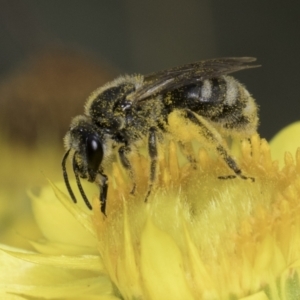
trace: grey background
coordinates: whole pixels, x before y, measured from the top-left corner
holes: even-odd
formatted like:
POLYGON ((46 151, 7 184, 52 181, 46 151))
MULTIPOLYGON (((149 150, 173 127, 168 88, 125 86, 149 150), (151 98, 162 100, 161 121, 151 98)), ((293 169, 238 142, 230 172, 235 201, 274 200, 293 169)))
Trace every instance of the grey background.
POLYGON ((256 56, 262 68, 245 71, 234 75, 244 83, 257 100, 260 107, 261 124, 259 130, 262 136, 270 138, 282 127, 299 119, 300 91, 300 74, 299 3, 295 1, 256 1, 234 0, 226 1, 166 0, 139 1, 135 0, 86 1, 80 0, 48 1, 29 0, 23 1, 0 0, 0 76, 3 77, 31 52, 50 43, 63 43, 79 49, 84 49, 98 58, 105 61, 119 69, 121 73, 146 73, 202 59, 227 56, 256 56))

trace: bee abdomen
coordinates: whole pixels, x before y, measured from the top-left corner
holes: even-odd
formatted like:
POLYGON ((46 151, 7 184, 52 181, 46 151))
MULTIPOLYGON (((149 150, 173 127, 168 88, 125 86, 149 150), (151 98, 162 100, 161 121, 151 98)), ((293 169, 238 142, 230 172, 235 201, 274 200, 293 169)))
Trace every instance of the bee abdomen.
POLYGON ((207 79, 196 84, 191 85, 187 86, 186 90, 186 94, 185 96, 187 100, 193 102, 191 101, 202 103, 208 103, 215 104, 223 102, 225 100, 226 94, 227 86, 225 78, 221 77, 217 78, 207 79))
POLYGON ((208 79, 194 83, 172 91, 167 94, 165 99, 166 99, 167 104, 171 104, 172 108, 188 108, 196 112, 200 111, 203 113, 211 108, 215 108, 221 105, 226 105, 231 106, 239 101, 240 93, 239 89, 243 86, 233 78, 228 76, 220 76, 220 77, 208 79))
POLYGON ((224 128, 240 131, 249 127, 249 132, 254 132, 256 129, 258 121, 257 114, 257 107, 253 99, 245 87, 231 76, 221 76, 216 78, 208 79, 203 80, 172 91, 166 95, 165 99, 167 103, 173 109, 187 108, 201 116, 205 117, 215 123, 217 123, 224 128))

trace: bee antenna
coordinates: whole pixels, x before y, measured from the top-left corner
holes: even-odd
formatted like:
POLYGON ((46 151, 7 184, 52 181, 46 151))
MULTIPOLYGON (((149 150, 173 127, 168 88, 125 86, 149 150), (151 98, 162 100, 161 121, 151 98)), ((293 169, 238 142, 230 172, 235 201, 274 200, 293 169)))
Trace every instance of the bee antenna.
POLYGON ((71 186, 69 182, 68 176, 66 168, 66 161, 69 155, 71 149, 69 149, 65 154, 62 160, 62 164, 63 176, 65 184, 67 188, 69 194, 71 198, 74 203, 77 203, 77 200, 72 190, 71 186))
POLYGON ((81 184, 80 179, 78 175, 78 165, 76 161, 75 157, 77 153, 76 151, 73 157, 73 169, 75 176, 77 185, 81 195, 87 207, 91 210, 92 210, 92 206, 89 201, 85 193, 81 184))

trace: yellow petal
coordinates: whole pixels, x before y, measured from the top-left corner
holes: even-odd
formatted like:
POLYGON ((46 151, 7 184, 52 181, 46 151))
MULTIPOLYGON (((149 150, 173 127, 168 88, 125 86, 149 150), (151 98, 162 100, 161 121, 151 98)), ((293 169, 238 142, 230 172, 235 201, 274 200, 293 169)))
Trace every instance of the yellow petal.
POLYGON ((193 295, 192 295, 188 286, 184 270, 184 263, 182 255, 176 244, 169 235, 160 230, 152 223, 151 219, 148 219, 145 229, 143 231, 141 241, 141 275, 143 284, 149 299, 167 299, 165 298, 174 299, 194 299, 193 295))
POLYGON ((261 292, 257 293, 253 295, 241 298, 238 300, 272 300, 264 293, 266 292, 261 292))
MULTIPOLYGON (((44 285, 49 284, 57 284, 70 281, 75 280, 80 276, 79 273, 74 272, 74 273, 62 268, 51 267, 24 261, 24 260, 15 257, 10 255, 4 251, 0 250, 0 262, 1 266, 0 279, 0 283, 4 284, 13 284, 17 283, 21 285, 36 284, 44 285)), ((84 275, 84 272, 81 273, 84 275)))
POLYGON ((95 249, 97 242, 94 236, 90 217, 87 213, 80 210, 79 206, 75 205, 74 204, 69 197, 68 197, 53 185, 52 187, 44 188, 39 196, 36 196, 29 192, 35 217, 40 228, 46 238, 51 241, 64 244, 70 244, 76 246, 83 246, 93 248, 95 249), (64 205, 57 199, 55 197, 53 190, 54 190, 57 196, 62 201, 64 205))
POLYGON ((41 298, 45 295, 50 299, 55 298, 71 299, 74 297, 88 299, 88 296, 106 295, 114 296, 114 291, 110 280, 105 274, 100 274, 100 270, 89 265, 86 269, 86 264, 94 264, 99 266, 99 256, 98 259, 88 256, 84 264, 83 257, 79 258, 69 257, 49 257, 45 256, 23 251, 19 251, 16 249, 7 248, 4 250, 0 250, 0 263, 1 267, 0 278, 0 290, 10 293, 14 293, 20 295, 24 295, 41 298))
POLYGON ((47 266, 52 266, 65 268, 69 269, 90 270, 96 271, 100 273, 104 271, 104 268, 99 256, 93 255, 72 256, 60 255, 50 256, 52 255, 45 255, 37 253, 27 253, 14 251, 2 250, 10 255, 23 260, 26 261, 47 266))
POLYGON ((40 240, 38 241, 29 241, 29 242, 37 252, 44 254, 53 255, 73 255, 92 254, 97 254, 98 252, 96 248, 74 245, 72 244, 58 243, 45 240, 40 240))
MULTIPOLYGON (((48 299, 71 299, 75 298, 84 299, 88 299, 89 296, 97 297, 101 299, 101 295, 108 296, 108 299, 118 299, 114 295, 111 283, 106 277, 101 276, 90 279, 91 278, 84 279, 74 280, 67 282, 62 282, 57 281, 56 283, 51 282, 37 285, 31 283, 23 285, 14 283, 10 284, 4 284, 0 283, 0 289, 5 289, 9 293, 14 293, 34 297, 38 299, 43 299, 46 294, 48 299)), ((48 277, 47 275, 42 277, 48 277)))
POLYGON ((28 300, 28 299, 26 296, 25 298, 19 295, 9 294, 5 292, 0 291, 0 299, 11 300, 28 300))

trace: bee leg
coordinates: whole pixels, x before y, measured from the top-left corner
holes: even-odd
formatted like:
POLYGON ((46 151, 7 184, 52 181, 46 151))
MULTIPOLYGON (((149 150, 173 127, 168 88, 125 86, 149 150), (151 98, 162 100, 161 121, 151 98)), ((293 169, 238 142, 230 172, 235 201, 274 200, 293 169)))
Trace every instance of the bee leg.
POLYGON ((132 167, 126 155, 127 153, 131 151, 131 149, 127 146, 124 145, 120 147, 118 151, 119 153, 120 160, 122 165, 129 173, 130 178, 133 180, 133 187, 130 193, 133 194, 135 193, 136 187, 135 177, 133 171, 132 167))
POLYGON ((202 117, 197 115, 193 112, 188 109, 185 109, 185 117, 195 124, 200 127, 203 136, 212 144, 216 145, 216 149, 230 169, 235 173, 235 175, 221 176, 217 177, 220 179, 232 179, 236 177, 239 177, 243 179, 251 179, 253 183, 255 180, 254 178, 243 175, 242 170, 238 166, 234 159, 228 154, 226 148, 222 144, 222 138, 214 128, 206 121, 202 117))
POLYGON ((193 154, 193 150, 192 145, 191 143, 186 143, 184 144, 183 142, 179 141, 179 146, 182 152, 190 163, 194 169, 197 169, 197 163, 196 159, 193 154))
POLYGON ((104 216, 106 216, 106 203, 107 197, 108 185, 107 180, 108 182, 108 177, 104 174, 100 173, 100 174, 102 177, 100 187, 100 209, 104 216))
POLYGON ((243 175, 241 170, 237 165, 234 159, 229 155, 228 154, 224 147, 223 148, 220 144, 217 148, 217 150, 223 158, 227 165, 235 172, 236 176, 234 175, 222 176, 218 176, 219 179, 232 179, 236 177, 237 176, 243 179, 251 179, 252 183, 253 182, 256 180, 252 177, 248 177, 244 175, 243 175))
POLYGON ((149 132, 148 141, 148 150, 150 158, 150 176, 149 180, 150 182, 149 184, 147 193, 145 198, 145 202, 147 202, 147 200, 151 192, 154 180, 155 180, 157 163, 157 157, 158 153, 157 148, 157 143, 156 128, 152 127, 151 127, 149 132))

